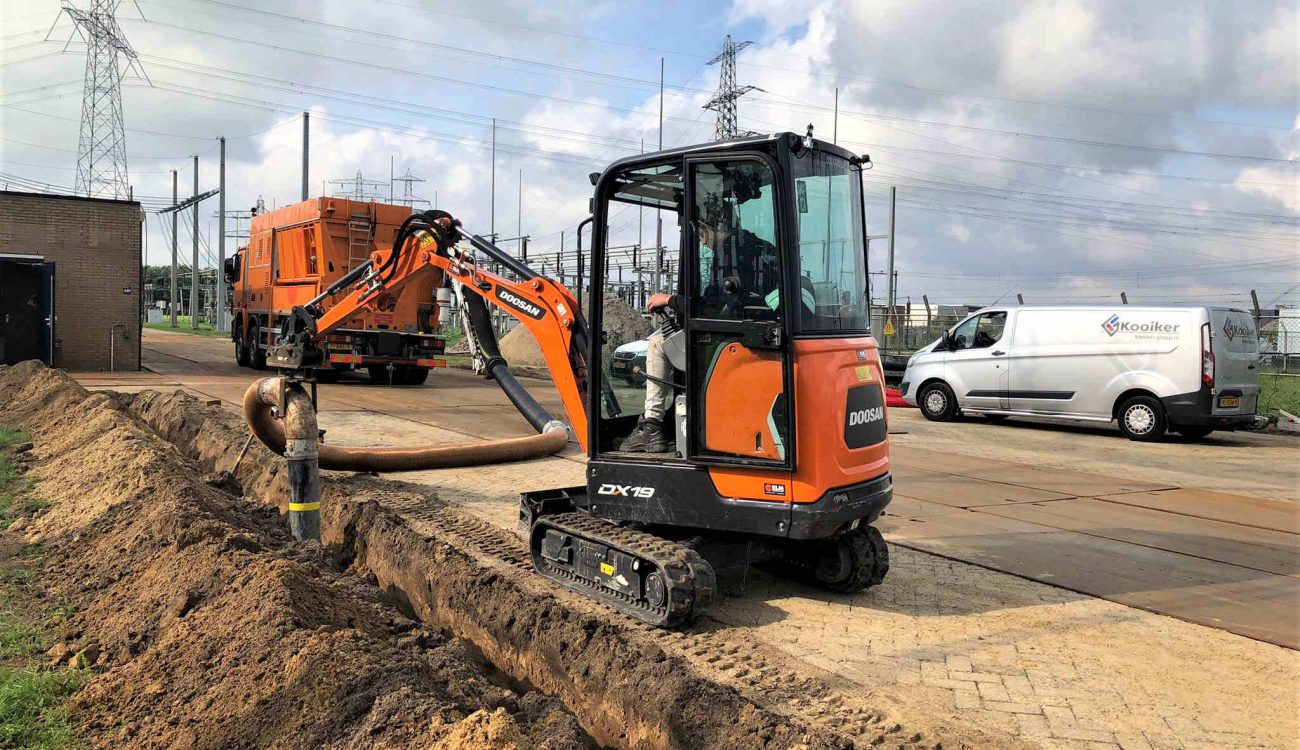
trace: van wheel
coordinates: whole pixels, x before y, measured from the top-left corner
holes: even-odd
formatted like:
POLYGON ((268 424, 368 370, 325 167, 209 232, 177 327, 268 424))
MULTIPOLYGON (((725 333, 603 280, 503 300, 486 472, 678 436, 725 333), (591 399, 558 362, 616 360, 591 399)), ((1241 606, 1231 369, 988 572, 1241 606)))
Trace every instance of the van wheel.
POLYGON ((923 387, 919 394, 918 403, 923 416, 932 421, 949 421, 956 417, 958 411, 955 397, 952 390, 945 382, 934 382, 923 387))
POLYGON ((1166 432, 1168 425, 1163 406, 1152 396, 1138 395, 1130 398, 1123 403, 1118 412, 1118 425, 1121 432, 1132 441, 1158 441, 1166 432))
POLYGON ((1214 431, 1214 427, 1204 426, 1179 426, 1174 429, 1182 436, 1192 440, 1197 440, 1205 438, 1214 431))

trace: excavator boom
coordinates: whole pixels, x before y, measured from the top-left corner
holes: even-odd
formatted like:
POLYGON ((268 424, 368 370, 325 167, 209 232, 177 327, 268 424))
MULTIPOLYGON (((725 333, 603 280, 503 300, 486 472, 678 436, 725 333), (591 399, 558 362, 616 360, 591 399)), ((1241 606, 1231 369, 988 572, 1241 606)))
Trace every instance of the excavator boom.
POLYGON ((488 348, 488 371, 493 372, 494 358, 504 365, 493 344, 483 340, 490 337, 485 303, 490 303, 520 321, 538 341, 575 436, 585 451, 587 436, 587 414, 585 401, 587 329, 574 295, 562 285, 535 272, 482 237, 459 231, 459 222, 443 212, 425 212, 404 223, 392 248, 375 251, 370 260, 301 308, 296 308, 277 346, 273 347, 267 362, 275 366, 297 369, 309 365, 309 354, 331 332, 362 311, 381 307, 386 299, 395 296, 403 286, 432 275, 445 276, 462 287, 472 328, 481 331, 478 344, 488 348), (460 239, 511 271, 518 281, 482 267, 475 254, 461 250, 460 239))

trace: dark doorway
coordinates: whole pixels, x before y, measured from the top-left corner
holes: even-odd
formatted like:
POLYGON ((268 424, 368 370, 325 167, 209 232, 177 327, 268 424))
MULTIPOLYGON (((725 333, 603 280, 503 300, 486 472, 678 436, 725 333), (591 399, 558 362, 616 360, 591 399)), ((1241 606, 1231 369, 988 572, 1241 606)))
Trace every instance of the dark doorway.
POLYGON ((53 302, 54 264, 37 260, 21 260, 0 258, 0 363, 13 364, 30 359, 37 359, 48 365, 52 365, 53 343, 53 302))

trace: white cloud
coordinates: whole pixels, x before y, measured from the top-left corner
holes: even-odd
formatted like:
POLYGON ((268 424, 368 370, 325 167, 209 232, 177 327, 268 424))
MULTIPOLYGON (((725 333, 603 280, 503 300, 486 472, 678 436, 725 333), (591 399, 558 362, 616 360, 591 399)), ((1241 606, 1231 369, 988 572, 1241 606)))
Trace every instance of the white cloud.
POLYGON ((964 224, 952 223, 946 223, 943 227, 943 233, 947 236, 960 242, 965 243, 970 239, 972 232, 969 226, 964 224))

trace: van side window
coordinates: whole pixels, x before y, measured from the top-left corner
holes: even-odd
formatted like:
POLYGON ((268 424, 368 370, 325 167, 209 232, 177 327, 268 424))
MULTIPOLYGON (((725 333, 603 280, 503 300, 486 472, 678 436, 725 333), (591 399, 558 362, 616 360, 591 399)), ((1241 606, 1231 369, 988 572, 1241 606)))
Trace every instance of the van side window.
POLYGON ((1007 312, 1001 311, 985 313, 967 320, 953 330, 953 339, 956 350, 985 348, 991 346, 1001 339, 1005 330, 1007 312))

